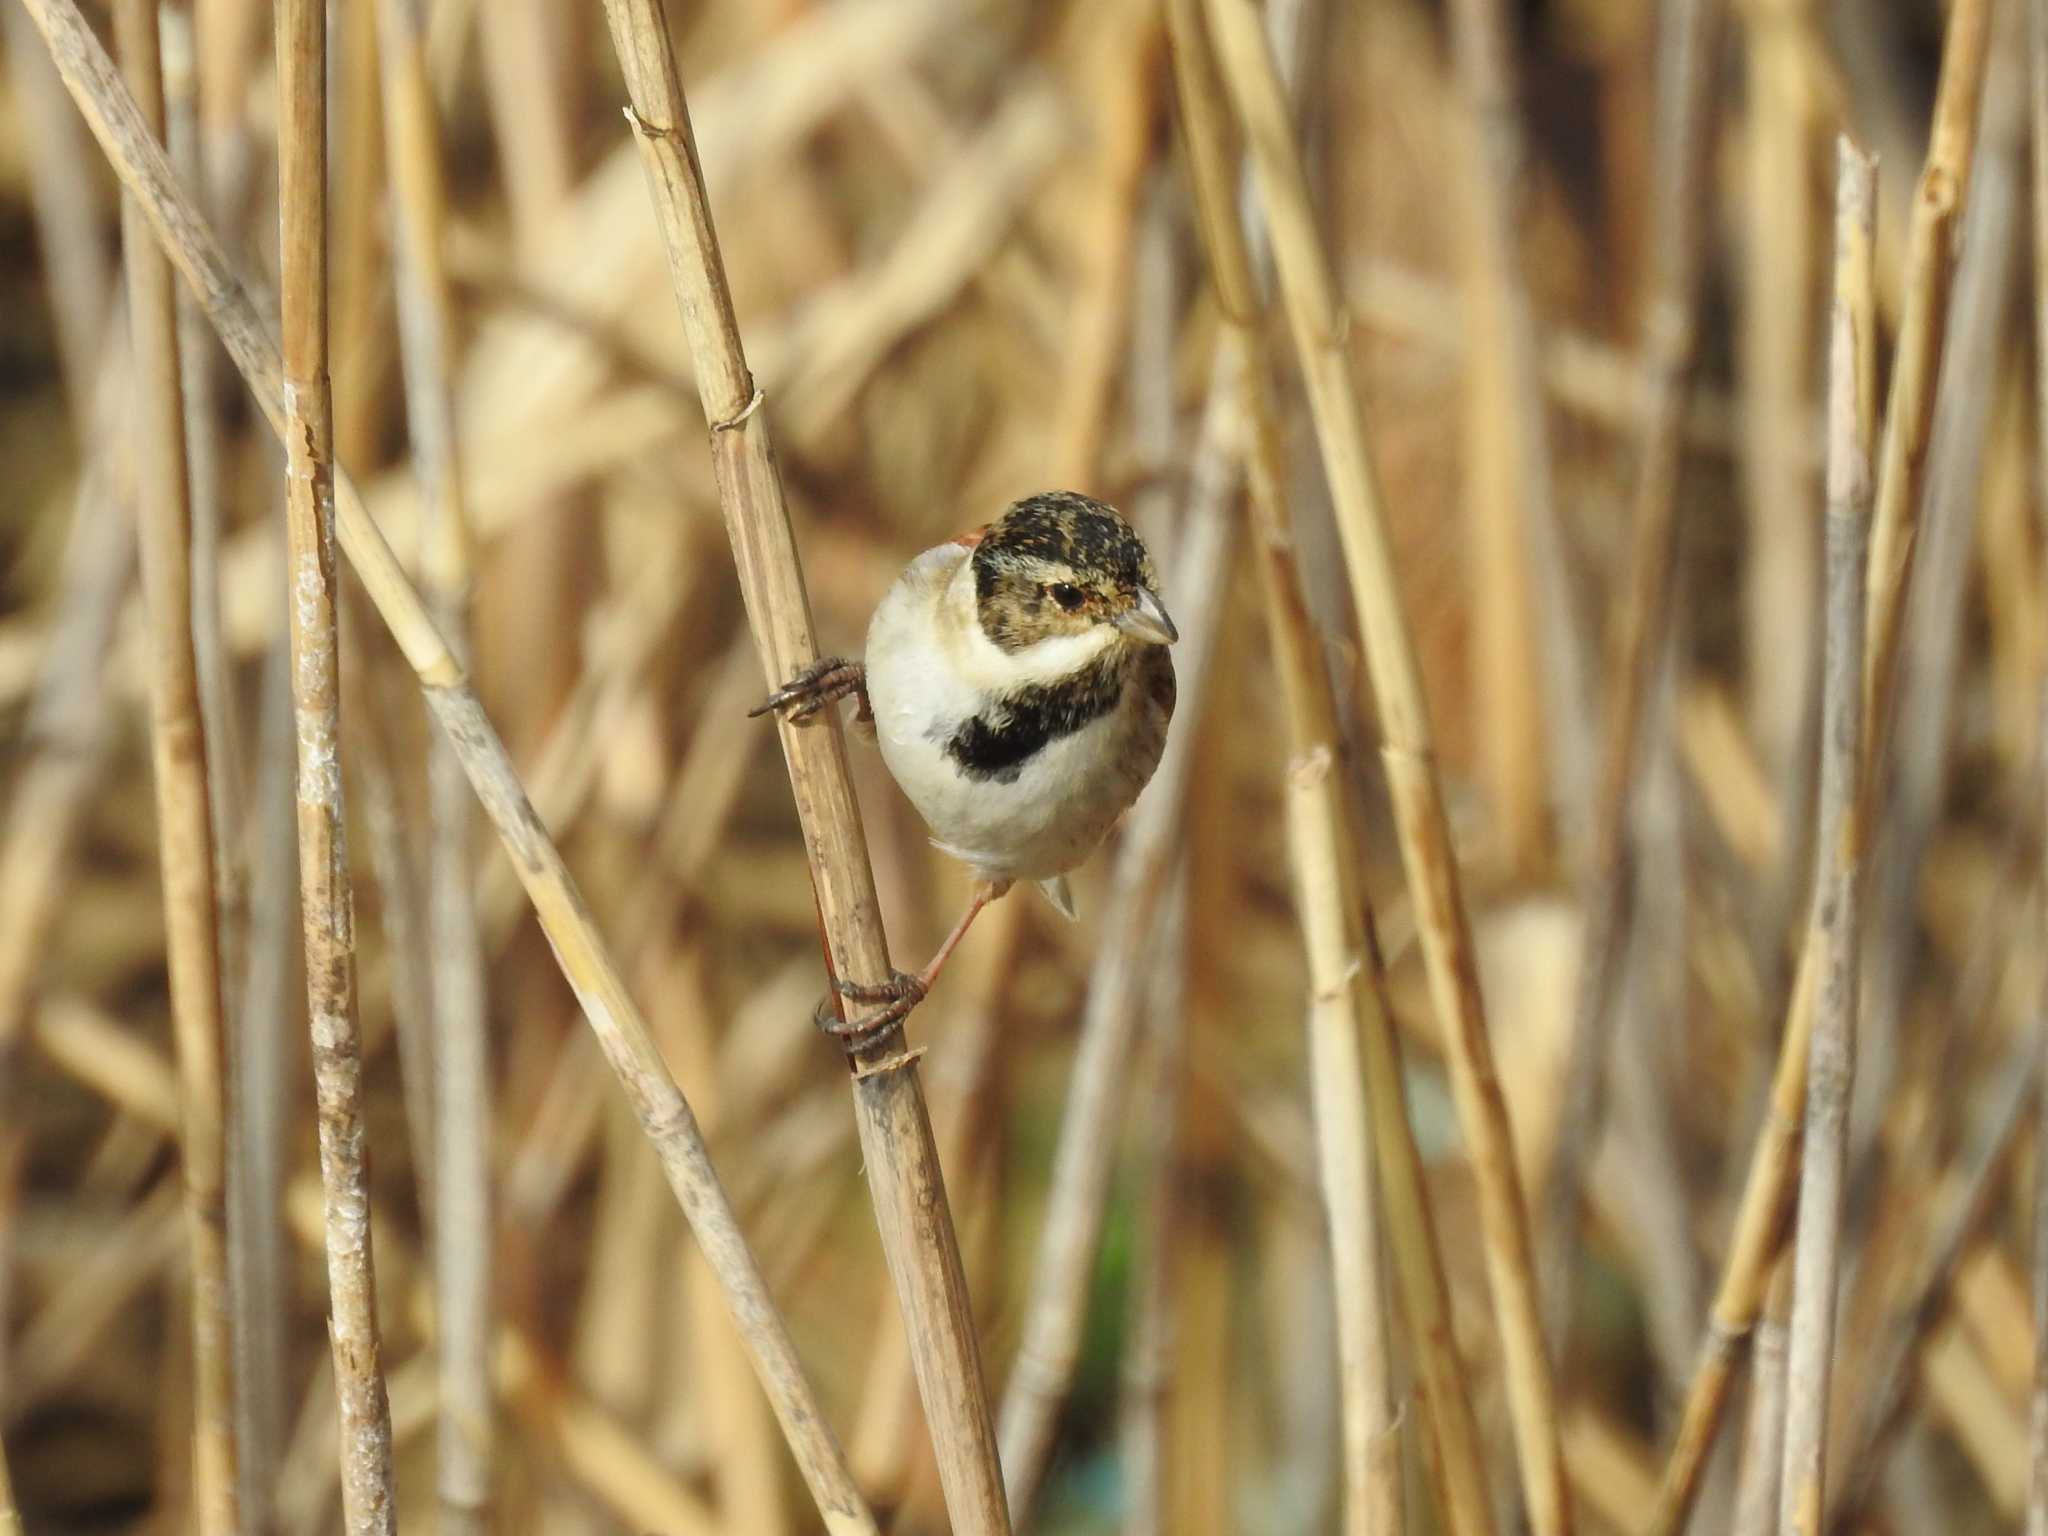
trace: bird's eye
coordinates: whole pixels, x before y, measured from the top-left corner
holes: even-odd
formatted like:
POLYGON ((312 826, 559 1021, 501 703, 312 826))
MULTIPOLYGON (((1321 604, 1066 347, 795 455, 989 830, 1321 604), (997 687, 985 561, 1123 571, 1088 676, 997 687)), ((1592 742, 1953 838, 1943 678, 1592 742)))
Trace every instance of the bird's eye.
POLYGON ((1078 610, 1084 602, 1083 593, 1074 585, 1063 583, 1055 583, 1050 588, 1050 594, 1060 607, 1070 612, 1078 610))

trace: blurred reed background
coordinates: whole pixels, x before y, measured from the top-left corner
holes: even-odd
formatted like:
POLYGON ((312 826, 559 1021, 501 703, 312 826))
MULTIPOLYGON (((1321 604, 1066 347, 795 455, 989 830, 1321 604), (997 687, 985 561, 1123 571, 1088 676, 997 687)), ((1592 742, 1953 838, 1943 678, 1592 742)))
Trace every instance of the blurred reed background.
POLYGON ((84 7, 143 108, 121 119, 70 0, 0 0, 0 1531, 2048 1532, 2048 1395, 2034 1395, 2048 1246, 2035 1215, 2047 590, 2035 503, 2047 449, 2048 5, 2041 0, 123 0, 84 7), (746 710, 810 644, 855 652, 886 583, 916 553, 1041 488, 1087 490, 1147 533, 1184 636, 1172 754, 1117 843, 1077 880, 1081 921, 1065 924, 1034 893, 992 908, 897 1048, 844 1058, 812 1028, 823 924, 838 966, 928 954, 964 898, 871 750, 857 736, 845 761, 866 832, 838 810, 836 728, 783 729, 812 835, 819 894, 772 737, 746 710), (174 172, 226 262, 177 223, 172 253, 215 280, 174 302, 149 237, 171 177, 122 188, 70 98, 166 138, 174 172), (365 576, 320 558, 324 498, 337 496, 344 552, 365 576), (721 1223, 693 1112, 758 1269, 721 1223), (816 642, 777 537, 786 495, 816 642), (691 232, 696 163, 724 272, 691 232), (669 38, 694 125, 695 163, 664 75, 669 38), (715 322, 728 278, 745 365, 715 322))

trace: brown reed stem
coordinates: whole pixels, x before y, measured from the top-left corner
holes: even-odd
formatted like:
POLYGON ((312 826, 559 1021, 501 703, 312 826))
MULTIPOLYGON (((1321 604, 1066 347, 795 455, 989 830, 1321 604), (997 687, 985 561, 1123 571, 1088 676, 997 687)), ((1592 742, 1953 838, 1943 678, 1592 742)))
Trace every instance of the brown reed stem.
MULTIPOLYGON (((169 972, 182 1113, 180 1144, 192 1285, 194 1496, 199 1528, 210 1536, 227 1536, 239 1527, 232 1340, 226 1245, 224 1027, 207 754, 192 627, 191 533, 174 278, 134 199, 123 197, 123 252, 135 374, 134 423, 140 563, 150 637, 151 734, 169 972)), ((156 0, 121 0, 114 19, 125 75, 149 132, 161 135, 165 113, 156 0)))
MULTIPOLYGON (((535 816, 507 752, 351 480, 336 473, 334 519, 337 538, 409 662, 507 849, 590 1025, 663 1164, 665 1175, 719 1278, 802 1473, 834 1532, 873 1532, 872 1519, 861 1502, 742 1234, 693 1118, 630 996, 558 851, 535 816)), ((279 355, 217 244, 146 133, 96 38, 71 0, 26 0, 68 88, 125 186, 137 196, 159 239, 196 291, 261 410, 280 437, 285 436, 284 395, 279 355)))
POLYGON ((344 1526, 354 1536, 396 1532, 391 1430, 377 1314, 350 876, 343 803, 334 524, 334 471, 328 350, 327 15, 321 0, 283 0, 277 9, 283 393, 287 466, 287 585, 296 751, 301 910, 324 1198, 329 1317, 337 1400, 344 1526))
MULTIPOLYGON (((453 748, 439 737, 430 744, 428 766, 430 821, 427 892, 433 1035, 433 1224, 440 1425, 437 1480, 444 1530, 484 1531, 491 1499, 493 1448, 489 1072, 482 959, 471 878, 473 799, 453 748)), ((417 0, 379 0, 377 20, 386 156, 392 186, 400 341, 412 462, 427 505, 425 588, 434 617, 459 654, 467 643, 471 540, 457 448, 452 384, 455 332, 443 247, 447 204, 440 129, 424 51, 424 17, 417 0)))
POLYGON ((1486 1263, 1500 1329, 1510 1409, 1527 1507, 1537 1536, 1563 1536, 1572 1528, 1556 1408, 1531 1257, 1528 1215, 1517 1173, 1506 1107, 1494 1068, 1470 927, 1444 806, 1416 656, 1393 566, 1392 546, 1351 372, 1343 321, 1274 62, 1250 0, 1210 0, 1208 11, 1230 96, 1244 125, 1272 234, 1280 285, 1308 393, 1381 720, 1384 759, 1433 1002, 1442 1024, 1458 1117, 1478 1185, 1486 1263))
MULTIPOLYGON (((1880 760, 1887 737, 1890 679, 1896 670, 1905 594, 1909 584, 1957 224, 1971 168, 1988 30, 1989 0, 1960 0, 1950 12, 1929 148, 1911 213, 1906 292, 1880 451, 1869 570, 1865 646, 1865 758, 1847 836, 1862 844, 1876 823, 1882 778, 1869 765, 1880 760)), ((1766 1119, 1749 1164, 1725 1266, 1649 1529, 1653 1536, 1673 1536, 1684 1527, 1725 1409, 1736 1365, 1757 1314, 1780 1241, 1795 1168, 1817 995, 1820 953, 1809 927, 1774 1070, 1766 1119)))
POLYGON ((1826 532, 1827 593, 1822 735, 1813 920, 1822 973, 1809 1060, 1787 1364, 1779 1527, 1784 1536, 1820 1536, 1848 1134, 1848 1115, 1855 1060, 1860 925, 1859 896, 1863 852, 1852 817, 1862 754, 1863 595, 1876 416, 1876 314, 1873 261, 1877 164, 1843 137, 1838 143, 1834 299, 1831 323, 1826 532))
MULTIPOLYGON (((2029 1418, 2030 1467, 2025 1536, 2048 1536, 2048 1091, 2039 1086, 2048 1083, 2048 981, 2044 981, 2044 994, 2039 1004, 2035 1172, 2032 1243, 2032 1298, 2035 1341, 2029 1418)), ((2048 0, 2026 0, 2033 223, 2033 313, 2036 353, 2036 488, 2048 487, 2048 0)), ((2048 664, 2038 682, 2042 690, 2040 768, 2044 786, 2048 786, 2048 664)))
POLYGON ((1232 141, 1228 104, 1197 0, 1172 0, 1167 13, 1190 165, 1211 270, 1228 326, 1220 368, 1236 378, 1228 395, 1239 411, 1261 577, 1289 724, 1288 829, 1297 907, 1311 968, 1310 1038, 1324 1207, 1330 1230, 1339 1340, 1347 1530, 1400 1529, 1397 1445, 1391 1433, 1379 1262, 1371 1248, 1375 1162, 1387 1234, 1430 1428, 1437 1498, 1447 1530, 1460 1535, 1492 1531, 1488 1486, 1477 1431, 1449 1323, 1449 1302, 1426 1189, 1407 1115, 1370 911, 1351 884, 1356 832, 1335 766, 1342 751, 1333 684, 1299 569, 1271 361, 1264 345, 1258 272, 1239 211, 1239 160, 1232 141))
POLYGON ((1682 465, 1682 425, 1697 340, 1697 315, 1720 8, 1719 0, 1668 0, 1660 20, 1659 115, 1651 224, 1651 289, 1643 327, 1644 427, 1635 479, 1629 551, 1613 629, 1602 724, 1604 734, 1591 840, 1585 923, 1556 1147, 1543 1194, 1541 1270, 1549 1339, 1561 1363, 1569 1355, 1583 1181, 1600 1128, 1615 1009, 1614 991, 1628 937, 1635 871, 1628 824, 1655 684, 1671 633, 1679 536, 1677 494, 1682 465))
MULTIPOLYGON (((628 115, 641 151, 695 365, 743 597, 768 677, 785 679, 817 656, 809 605, 759 392, 747 367, 664 15, 650 0, 607 0, 606 11, 632 103, 628 115)), ((1008 1532, 1010 1525, 970 1302, 914 1053, 901 1048, 900 1036, 887 1036, 849 1054, 857 1121, 886 1259, 899 1296, 949 1515, 961 1536, 1008 1532)), ((892 973, 842 732, 835 716, 818 728, 779 726, 803 831, 832 975, 880 981, 892 973)))

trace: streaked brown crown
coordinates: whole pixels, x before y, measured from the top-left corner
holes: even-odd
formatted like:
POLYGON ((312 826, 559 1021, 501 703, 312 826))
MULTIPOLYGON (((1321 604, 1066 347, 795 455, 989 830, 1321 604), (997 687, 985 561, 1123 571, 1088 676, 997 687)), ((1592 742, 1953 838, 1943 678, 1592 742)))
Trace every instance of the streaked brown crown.
POLYGON ((1006 651, 1017 651, 1050 636, 1081 633, 1098 624, 1107 624, 1132 607, 1141 588, 1156 590, 1157 579, 1151 558, 1135 531, 1116 509, 1077 492, 1042 492, 1014 503, 983 533, 972 555, 981 625, 991 641, 1006 651))

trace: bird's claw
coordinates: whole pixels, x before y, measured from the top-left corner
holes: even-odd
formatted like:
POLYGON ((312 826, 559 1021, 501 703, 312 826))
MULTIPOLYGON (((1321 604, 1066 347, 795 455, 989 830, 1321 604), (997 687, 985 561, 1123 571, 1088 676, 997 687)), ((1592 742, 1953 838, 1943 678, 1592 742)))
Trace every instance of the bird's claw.
POLYGON ((897 971, 885 983, 860 983, 836 977, 832 981, 833 992, 851 1002, 880 1005, 875 1012, 853 1019, 838 1019, 831 993, 822 999, 813 1017, 817 1029, 850 1047, 869 1043, 886 1032, 900 1027, 909 1014, 927 995, 927 986, 919 976, 897 971))
POLYGON ((864 664, 842 657, 823 657, 806 666, 749 712, 749 719, 776 712, 792 724, 809 720, 834 701, 852 695, 859 696, 861 719, 869 718, 864 664))

